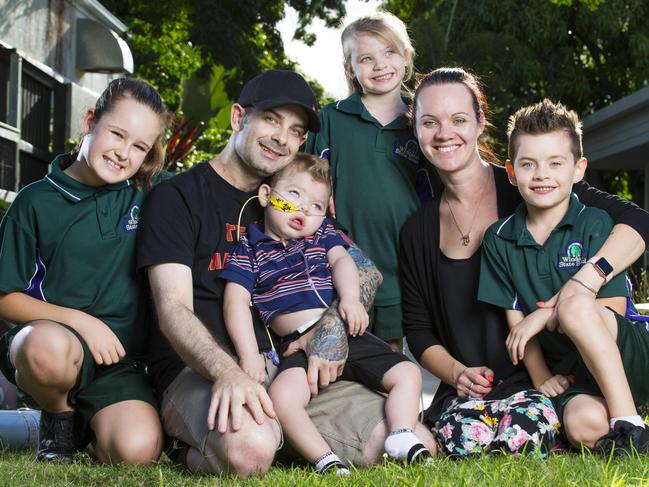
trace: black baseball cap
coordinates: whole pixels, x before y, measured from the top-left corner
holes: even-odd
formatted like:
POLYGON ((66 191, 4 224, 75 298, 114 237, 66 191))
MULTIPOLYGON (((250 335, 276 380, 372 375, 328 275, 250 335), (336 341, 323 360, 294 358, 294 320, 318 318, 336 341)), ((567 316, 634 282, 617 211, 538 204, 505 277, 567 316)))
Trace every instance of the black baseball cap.
POLYGON ((318 132, 320 128, 320 122, 317 114, 318 110, 316 98, 311 89, 303 77, 294 71, 282 70, 269 70, 257 76, 246 83, 241 92, 237 102, 243 106, 253 106, 258 109, 265 110, 284 105, 297 105, 303 107, 306 111, 308 120, 307 127, 310 132, 318 132))

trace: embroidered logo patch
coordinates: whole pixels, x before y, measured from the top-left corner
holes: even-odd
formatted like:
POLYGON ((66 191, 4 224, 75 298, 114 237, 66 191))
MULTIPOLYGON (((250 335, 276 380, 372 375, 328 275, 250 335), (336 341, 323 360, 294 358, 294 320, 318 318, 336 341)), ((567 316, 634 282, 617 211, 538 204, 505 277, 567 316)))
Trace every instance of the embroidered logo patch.
POLYGON ((415 138, 411 138, 409 139, 404 139, 395 141, 393 149, 393 153, 397 156, 401 158, 414 164, 419 164, 420 152, 419 146, 415 138))
POLYGON ((587 258, 587 249, 585 249, 580 241, 573 241, 567 245, 566 249, 559 256, 557 267, 560 269, 568 269, 581 267, 586 264, 587 258))
POLYGON ((123 227, 125 233, 130 233, 138 229, 140 208, 138 204, 134 203, 129 209, 128 214, 122 217, 123 227))

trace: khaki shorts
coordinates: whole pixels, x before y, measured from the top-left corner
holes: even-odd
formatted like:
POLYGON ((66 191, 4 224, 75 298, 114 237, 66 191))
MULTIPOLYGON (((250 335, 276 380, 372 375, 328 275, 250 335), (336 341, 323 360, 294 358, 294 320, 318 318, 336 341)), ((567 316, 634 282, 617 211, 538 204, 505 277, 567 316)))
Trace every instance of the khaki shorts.
MULTIPOLYGON (((307 407, 307 411, 315 425, 334 452, 342 459, 354 464, 363 465, 363 451, 375 427, 385 419, 384 409, 385 397, 353 382, 340 381, 332 384, 318 394, 307 407)), ((161 410, 162 422, 166 433, 185 442, 205 454, 208 435, 213 433, 207 430, 207 414, 211 397, 211 383, 186 367, 174 380, 164 392, 161 410)), ((266 358, 267 381, 264 386, 268 388, 278 369, 266 358)), ((286 444, 281 453, 291 456, 296 456, 286 444)))

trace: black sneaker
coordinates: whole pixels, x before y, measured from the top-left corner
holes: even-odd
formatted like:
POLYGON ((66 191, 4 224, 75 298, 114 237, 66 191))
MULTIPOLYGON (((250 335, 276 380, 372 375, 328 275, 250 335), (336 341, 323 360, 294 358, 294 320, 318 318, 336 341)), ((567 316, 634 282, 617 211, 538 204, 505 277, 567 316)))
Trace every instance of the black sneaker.
POLYGON ((618 457, 631 456, 635 453, 641 454, 645 454, 649 453, 649 428, 638 426, 623 420, 618 420, 614 425, 613 429, 606 435, 599 439, 596 445, 596 450, 600 453, 607 456, 613 455, 618 457))
POLYGON ((76 449, 76 444, 74 430, 74 411, 68 411, 60 413, 49 413, 43 410, 41 413, 37 457, 37 461, 50 462, 56 461, 68 463, 73 461, 74 456, 76 449))

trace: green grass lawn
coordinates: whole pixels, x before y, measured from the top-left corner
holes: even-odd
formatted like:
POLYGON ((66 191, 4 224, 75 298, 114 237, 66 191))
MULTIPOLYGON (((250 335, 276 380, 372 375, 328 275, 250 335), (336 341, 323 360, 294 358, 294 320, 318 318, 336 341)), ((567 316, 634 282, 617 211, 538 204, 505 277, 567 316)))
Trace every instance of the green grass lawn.
POLYGON ((498 456, 473 460, 456 461, 447 459, 436 460, 433 465, 408 467, 393 464, 355 471, 351 477, 343 479, 330 475, 324 477, 307 468, 274 468, 262 479, 254 479, 244 482, 233 478, 195 475, 179 471, 165 462, 149 467, 108 467, 94 464, 89 460, 71 465, 48 465, 35 462, 31 453, 1 452, 0 457, 0 486, 42 485, 47 486, 170 486, 261 485, 274 487, 299 485, 402 486, 519 486, 605 486, 649 485, 649 457, 640 457, 607 461, 588 454, 555 455, 543 461, 529 457, 498 456))

